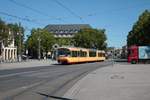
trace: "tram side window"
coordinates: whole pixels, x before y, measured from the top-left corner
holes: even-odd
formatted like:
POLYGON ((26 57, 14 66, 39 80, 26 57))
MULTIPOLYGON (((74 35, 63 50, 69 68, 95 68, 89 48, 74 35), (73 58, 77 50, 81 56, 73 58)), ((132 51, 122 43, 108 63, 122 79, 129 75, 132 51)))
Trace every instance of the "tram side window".
POLYGON ((96 51, 89 51, 89 57, 96 57, 96 51))
POLYGON ((103 57, 105 57, 105 54, 103 52, 103 57))
POLYGON ((102 57, 102 53, 98 53, 98 57, 102 57))
POLYGON ((58 56, 61 55, 70 56, 70 51, 68 49, 62 48, 60 49, 58 49, 58 56))
POLYGON ((72 51, 72 57, 77 57, 78 56, 78 52, 76 51, 72 51))
POLYGON ((102 57, 105 57, 105 55, 106 54, 102 53, 102 57))
POLYGON ((83 51, 80 51, 80 57, 86 57, 87 56, 87 52, 83 51))
POLYGON ((98 57, 105 57, 105 54, 103 53, 98 53, 98 57))
POLYGON ((87 52, 83 52, 83 57, 87 57, 87 52))

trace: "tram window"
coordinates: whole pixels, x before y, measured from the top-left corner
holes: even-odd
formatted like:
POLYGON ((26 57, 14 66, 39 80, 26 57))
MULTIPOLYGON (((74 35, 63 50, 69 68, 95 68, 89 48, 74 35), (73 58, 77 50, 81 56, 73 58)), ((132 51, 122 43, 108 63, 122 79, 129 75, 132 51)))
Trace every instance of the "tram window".
POLYGON ((68 49, 62 48, 63 49, 58 49, 58 56, 61 55, 69 56, 70 55, 70 51, 68 49))
POLYGON ((98 57, 101 57, 102 56, 101 53, 98 53, 98 57))
POLYGON ((103 57, 105 57, 105 54, 103 52, 103 57))
POLYGON ((87 57, 87 52, 83 52, 83 57, 87 57))
POLYGON ((80 57, 86 57, 87 56, 87 52, 83 51, 80 51, 80 57))
POLYGON ((81 54, 80 51, 77 51, 77 55, 79 58, 81 54))
POLYGON ((76 51, 72 51, 72 57, 77 57, 78 56, 78 52, 76 51))
POLYGON ((98 53, 98 57, 105 57, 105 54, 103 53, 98 53))
POLYGON ((102 53, 98 53, 98 57, 104 57, 104 54, 102 53))
POLYGON ((89 51, 89 57, 96 57, 96 51, 89 51))

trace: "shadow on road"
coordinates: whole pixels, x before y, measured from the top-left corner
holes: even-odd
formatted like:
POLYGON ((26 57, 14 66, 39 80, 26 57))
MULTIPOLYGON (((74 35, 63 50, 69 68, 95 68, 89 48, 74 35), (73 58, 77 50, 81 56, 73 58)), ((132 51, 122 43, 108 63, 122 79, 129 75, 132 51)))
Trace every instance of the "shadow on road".
POLYGON ((47 97, 56 99, 63 100, 76 100, 74 99, 64 98, 62 97, 54 96, 42 93, 38 92, 36 92, 37 94, 47 97))

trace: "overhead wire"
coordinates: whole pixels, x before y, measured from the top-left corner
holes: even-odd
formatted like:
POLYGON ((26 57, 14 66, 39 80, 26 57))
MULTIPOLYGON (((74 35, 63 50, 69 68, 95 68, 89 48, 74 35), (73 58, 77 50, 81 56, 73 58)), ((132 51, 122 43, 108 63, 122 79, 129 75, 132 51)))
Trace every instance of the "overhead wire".
MULTIPOLYGON (((83 18, 95 16, 99 14, 100 13, 105 13, 109 12, 110 13, 116 11, 124 10, 125 9, 129 9, 135 7, 137 7, 137 4, 136 6, 132 6, 121 8, 119 8, 114 10, 110 10, 94 13, 90 13, 86 15, 81 17, 82 16, 80 16, 74 12, 69 8, 62 3, 57 0, 53 0, 53 1, 65 9, 71 14, 75 17, 79 18, 81 21, 83 18)), ((1 14, 15 18, 26 21, 38 24, 42 24, 36 21, 38 20, 28 18, 26 17, 20 17, 15 15, 9 14, 5 12, 1 12, 0 10, 0 14, 1 14)), ((33 8, 21 3, 19 3, 14 0, 9 0, 10 2, 14 3, 19 6, 26 8, 39 14, 43 14, 41 15, 46 16, 49 18, 50 18, 48 14, 47 16, 47 14, 42 12, 38 10, 33 8)), ((57 19, 62 20, 60 17, 55 18, 57 19)), ((144 4, 139 4, 142 5, 144 4)))
MULTIPOLYGON (((34 20, 33 20, 26 18, 21 17, 7 13, 3 12, 0 11, 0 14, 10 17, 14 18, 28 22, 30 22, 36 24, 41 25, 41 23, 39 23, 34 20)), ((27 27, 25 27, 23 28, 27 31, 31 31, 33 30, 27 27)))
POLYGON ((21 7, 23 7, 32 11, 39 14, 47 17, 52 20, 52 19, 61 21, 65 22, 62 18, 58 17, 54 17, 50 16, 47 14, 34 8, 28 6, 22 3, 20 3, 14 0, 8 0, 11 2, 21 7))
POLYGON ((53 1, 63 8, 67 10, 69 13, 75 17, 79 18, 82 22, 83 20, 83 18, 77 14, 65 5, 57 0, 53 0, 53 1))
POLYGON ((147 3, 142 3, 141 5, 141 3, 137 5, 131 5, 127 7, 118 8, 116 9, 112 9, 104 11, 99 12, 95 13, 97 12, 91 13, 90 13, 84 16, 83 18, 88 17, 96 16, 100 14, 110 13, 108 14, 113 13, 119 11, 125 10, 129 10, 129 9, 141 6, 146 5, 150 5, 147 3))
POLYGON ((35 20, 27 18, 14 15, 4 12, 0 11, 0 14, 11 17, 21 20, 34 23, 36 24, 40 24, 41 25, 43 23, 40 23, 35 20))

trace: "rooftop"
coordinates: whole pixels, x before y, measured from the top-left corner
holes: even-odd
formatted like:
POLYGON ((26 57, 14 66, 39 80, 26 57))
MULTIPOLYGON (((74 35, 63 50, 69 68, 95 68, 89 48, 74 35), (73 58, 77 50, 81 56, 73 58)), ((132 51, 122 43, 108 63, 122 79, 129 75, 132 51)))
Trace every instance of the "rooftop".
POLYGON ((67 34, 65 33, 69 34, 72 33, 76 33, 80 30, 84 28, 90 28, 92 27, 88 24, 51 24, 47 25, 44 29, 49 30, 47 31, 52 32, 58 34, 65 34, 63 33, 67 34))

